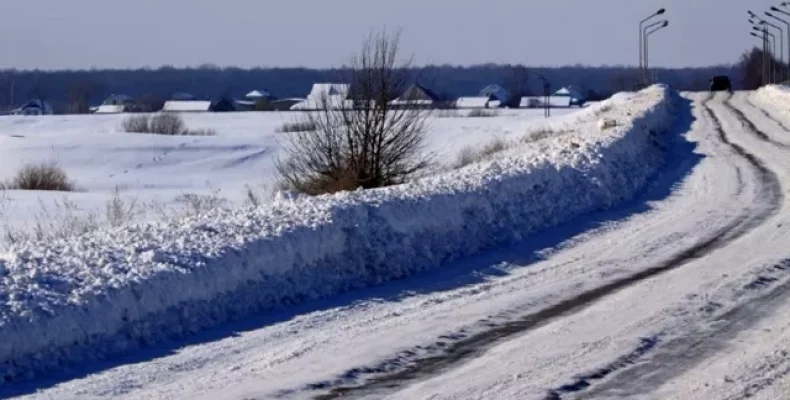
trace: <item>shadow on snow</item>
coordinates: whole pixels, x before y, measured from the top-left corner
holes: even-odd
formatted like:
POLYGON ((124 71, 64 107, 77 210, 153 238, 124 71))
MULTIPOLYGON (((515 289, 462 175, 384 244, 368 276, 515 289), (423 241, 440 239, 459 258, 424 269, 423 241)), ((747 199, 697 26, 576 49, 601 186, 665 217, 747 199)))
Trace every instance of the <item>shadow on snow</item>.
POLYGON ((691 100, 678 97, 676 113, 677 122, 670 132, 666 133, 668 145, 667 161, 664 167, 635 198, 611 210, 590 213, 574 220, 529 236, 520 242, 485 251, 478 255, 452 262, 439 268, 385 284, 292 306, 273 309, 261 315, 250 317, 199 333, 187 338, 143 348, 137 351, 107 360, 92 361, 85 365, 63 368, 60 372, 43 376, 33 380, 0 386, 0 397, 4 398, 29 394, 52 387, 64 382, 85 377, 120 366, 146 362, 174 354, 185 347, 217 341, 287 321, 305 314, 337 308, 353 307, 357 304, 373 301, 380 302, 395 302, 416 295, 453 290, 482 283, 494 278, 509 275, 508 268, 501 268, 502 263, 516 268, 525 268, 544 259, 546 251, 553 251, 574 245, 573 240, 581 234, 612 223, 624 221, 633 216, 652 211, 651 203, 664 200, 672 194, 677 185, 681 184, 704 156, 693 152, 697 146, 684 137, 695 120, 691 112, 691 100))

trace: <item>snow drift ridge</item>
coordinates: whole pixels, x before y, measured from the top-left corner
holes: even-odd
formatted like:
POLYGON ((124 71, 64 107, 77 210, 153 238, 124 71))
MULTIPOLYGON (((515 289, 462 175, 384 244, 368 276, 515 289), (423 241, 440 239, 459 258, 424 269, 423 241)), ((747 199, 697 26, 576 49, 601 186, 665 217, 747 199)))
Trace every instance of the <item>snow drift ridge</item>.
POLYGON ((281 194, 273 204, 261 208, 224 211, 178 221, 142 225, 99 232, 52 243, 25 243, 0 256, 0 373, 7 381, 66 364, 112 355, 146 344, 174 338, 277 306, 296 303, 410 275, 493 246, 501 245, 590 211, 610 207, 635 195, 664 161, 662 133, 672 124, 672 94, 667 87, 653 86, 627 99, 615 98, 597 113, 589 113, 573 132, 563 134, 538 150, 533 144, 508 151, 495 160, 395 187, 310 198, 281 194), (600 115, 617 121, 617 125, 600 132, 595 126, 600 115))

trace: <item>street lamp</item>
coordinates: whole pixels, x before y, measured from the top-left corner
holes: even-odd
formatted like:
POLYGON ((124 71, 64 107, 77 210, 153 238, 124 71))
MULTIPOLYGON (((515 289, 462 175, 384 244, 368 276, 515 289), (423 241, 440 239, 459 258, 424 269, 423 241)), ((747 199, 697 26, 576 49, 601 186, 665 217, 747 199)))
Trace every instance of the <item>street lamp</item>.
MULTIPOLYGON (((773 28, 779 31, 780 47, 780 51, 779 55, 780 67, 784 62, 784 32, 782 28, 765 20, 761 20, 760 25, 765 25, 773 28)), ((783 67, 779 69, 780 74, 779 79, 782 80, 782 73, 783 67)), ((774 47, 774 53, 776 51, 774 47)))
MULTIPOLYGON (((790 79, 790 22, 784 19, 780 18, 773 14, 766 12, 765 14, 770 17, 775 19, 781 22, 786 26, 787 38, 787 64, 782 64, 782 68, 785 73, 785 79, 790 79)), ((790 13, 788 13, 775 7, 771 7, 772 11, 776 12, 790 16, 790 13)))
POLYGON ((657 11, 646 18, 640 21, 639 26, 639 62, 640 80, 640 84, 644 86, 644 49, 643 45, 644 35, 643 24, 649 20, 657 16, 665 14, 665 10, 666 9, 662 8, 657 11))
POLYGON ((763 46, 762 58, 761 62, 762 76, 762 80, 763 84, 767 84, 768 80, 767 57, 767 39, 768 41, 767 35, 759 35, 751 30, 750 34, 755 37, 760 39, 763 46))
POLYGON ((770 57, 768 57, 769 61, 768 65, 769 77, 769 81, 774 84, 775 77, 774 64, 773 60, 775 56, 776 52, 776 37, 765 28, 761 28, 753 25, 753 30, 764 33, 762 34, 769 39, 765 41, 771 43, 766 50, 766 52, 770 52, 770 57))
POLYGON ((649 36, 658 31, 665 28, 669 25, 669 21, 663 20, 649 26, 645 28, 646 30, 644 40, 644 54, 645 62, 644 60, 646 74, 649 80, 650 79, 649 62, 649 51, 648 53, 649 45, 649 36))
POLYGON ((543 84, 544 94, 544 117, 549 118, 551 113, 550 110, 550 105, 551 107, 550 100, 551 95, 550 88, 550 84, 548 80, 542 75, 538 73, 532 72, 532 74, 538 76, 538 78, 542 80, 543 84))

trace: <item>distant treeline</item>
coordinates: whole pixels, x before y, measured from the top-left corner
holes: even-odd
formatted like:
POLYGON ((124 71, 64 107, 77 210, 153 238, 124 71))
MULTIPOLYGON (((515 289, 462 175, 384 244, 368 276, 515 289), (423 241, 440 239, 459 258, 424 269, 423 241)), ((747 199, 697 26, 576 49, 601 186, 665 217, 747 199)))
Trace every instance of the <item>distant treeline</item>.
MULTIPOLYGON (((58 112, 87 112, 86 105, 98 105, 110 94, 124 94, 137 97, 168 99, 176 92, 188 92, 199 98, 208 99, 224 96, 240 98, 252 90, 266 89, 279 98, 304 97, 316 82, 336 82, 342 80, 343 70, 334 69, 274 68, 260 69, 222 68, 205 66, 196 68, 182 68, 164 67, 156 69, 118 70, 35 71, 0 70, 0 111, 18 106, 32 98, 40 98, 49 102, 58 112)), ((637 79, 636 68, 614 66, 591 67, 578 66, 526 68, 528 79, 524 94, 540 94, 543 90, 537 74, 544 76, 551 84, 553 90, 572 85, 591 100, 608 97, 613 92, 633 89, 637 79)), ((422 69, 414 76, 424 85, 447 98, 474 95, 489 84, 499 84, 512 87, 508 82, 518 67, 510 65, 487 64, 474 66, 433 66, 422 69)), ((661 69, 651 71, 660 81, 680 90, 706 90, 711 76, 723 74, 731 76, 737 88, 742 80, 736 66, 714 66, 701 68, 661 69)))

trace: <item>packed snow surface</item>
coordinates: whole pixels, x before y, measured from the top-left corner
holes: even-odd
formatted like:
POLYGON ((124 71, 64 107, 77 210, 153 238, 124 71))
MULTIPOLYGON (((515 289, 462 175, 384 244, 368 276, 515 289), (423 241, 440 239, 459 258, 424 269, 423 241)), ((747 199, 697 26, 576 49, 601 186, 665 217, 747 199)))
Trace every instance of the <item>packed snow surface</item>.
POLYGON ((44 369, 126 351, 139 345, 176 337, 277 306, 297 303, 411 275, 487 248, 518 240, 523 236, 593 210, 610 207, 632 197, 664 162, 661 133, 672 123, 672 95, 668 89, 657 85, 632 96, 617 98, 577 119, 571 130, 555 138, 510 149, 496 159, 391 188, 307 198, 280 192, 273 203, 262 207, 224 210, 181 220, 110 229, 49 243, 22 243, 11 248, 0 259, 0 365, 7 380, 44 369), (618 120, 617 126, 602 132, 595 128, 598 114, 618 120))

